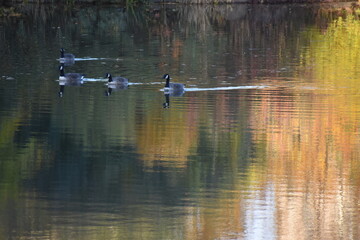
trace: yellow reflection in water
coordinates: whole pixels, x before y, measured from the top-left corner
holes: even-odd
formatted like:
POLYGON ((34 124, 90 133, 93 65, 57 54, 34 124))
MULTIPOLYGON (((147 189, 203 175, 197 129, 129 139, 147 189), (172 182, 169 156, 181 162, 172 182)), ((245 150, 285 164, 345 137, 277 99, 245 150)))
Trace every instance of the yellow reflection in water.
MULTIPOLYGON (((360 239, 359 203, 360 175, 360 131, 359 127, 360 113, 359 89, 360 73, 360 22, 353 17, 340 19, 331 24, 325 33, 314 33, 309 47, 303 51, 299 77, 305 81, 311 79, 317 88, 311 89, 292 88, 264 90, 255 97, 256 101, 250 101, 249 126, 253 143, 257 144, 256 149, 259 153, 254 154, 251 164, 243 178, 233 174, 231 181, 231 190, 215 189, 217 197, 209 197, 205 194, 200 196, 192 206, 183 206, 186 215, 176 215, 169 221, 174 221, 174 227, 163 229, 169 219, 165 218, 159 222, 152 219, 143 219, 142 214, 131 213, 135 223, 127 224, 119 220, 104 223, 104 227, 96 225, 82 237, 70 236, 80 239, 156 239, 160 235, 165 239, 251 239, 248 234, 258 219, 263 219, 275 233, 269 234, 269 239, 360 239), (273 213, 275 220, 271 222, 270 217, 273 213), (269 192, 273 192, 273 198, 269 192)), ((199 108, 176 112, 164 111, 160 108, 145 117, 141 126, 136 129, 136 147, 146 167, 153 167, 156 163, 166 167, 178 167, 186 170, 189 152, 196 147, 199 137, 199 118, 208 119, 206 124, 230 125, 233 113, 224 109, 230 104, 221 96, 216 102, 216 114, 207 115, 199 108)), ((229 157, 234 166, 239 162, 240 147, 245 143, 231 143, 229 157)), ((59 224, 52 227, 49 239, 58 239, 65 235, 63 226, 59 224)), ((237 139, 236 125, 223 135, 229 134, 233 142, 237 139)), ((111 219, 112 215, 97 213, 96 217, 102 219, 111 219)), ((161 210, 154 218, 161 218, 161 210)))
MULTIPOLYGON (((276 239, 340 239, 345 238, 356 239, 360 238, 360 221, 355 213, 359 211, 360 167, 360 136, 359 132, 360 108, 360 22, 352 16, 345 19, 340 18, 332 23, 325 32, 309 32, 312 36, 310 44, 303 52, 298 77, 304 81, 312 81, 315 88, 296 88, 264 90, 250 108, 249 128, 253 129, 252 141, 259 144, 258 151, 265 151, 265 154, 257 154, 254 167, 249 168, 246 178, 259 180, 254 182, 249 181, 250 189, 259 191, 259 195, 246 193, 243 187, 243 180, 234 179, 233 190, 235 194, 227 198, 225 193, 219 192, 220 198, 214 199, 204 197, 200 202, 208 207, 187 207, 188 215, 182 220, 185 224, 185 234, 187 239, 216 239, 226 236, 230 238, 241 238, 247 235, 249 226, 259 218, 255 212, 257 199, 261 199, 266 206, 268 186, 273 184, 275 216, 275 226, 270 226, 275 232, 276 239), (259 171, 266 163, 266 173, 259 171), (253 212, 251 219, 246 217, 247 212, 253 212)), ((185 167, 191 147, 196 147, 197 130, 187 131, 190 122, 193 128, 198 128, 197 123, 193 121, 189 113, 182 113, 169 115, 172 119, 149 119, 143 128, 137 131, 139 152, 144 154, 143 159, 148 166, 153 166, 155 159, 166 159, 161 164, 167 165, 173 161, 177 161, 179 167, 185 167), (176 156, 171 160, 165 158, 169 156, 176 156), (166 124, 167 120, 173 124, 166 124), (178 123, 174 129, 174 122, 178 123)), ((237 162, 237 156, 231 156, 230 161, 237 162)), ((217 105, 218 111, 222 109, 223 105, 217 105)), ((263 215, 266 210, 257 212, 263 215)), ((232 145, 233 149, 241 145, 232 145)))
POLYGON ((360 20, 352 15, 349 15, 345 18, 340 17, 331 23, 324 33, 316 32, 312 34, 310 45, 302 55, 303 67, 300 71, 304 73, 308 72, 315 82, 327 84, 327 86, 337 90, 338 91, 343 89, 355 91, 359 95, 360 65, 360 20))
POLYGON ((158 111, 154 114, 149 115, 145 120, 144 124, 137 131, 137 149, 146 167, 153 168, 157 163, 163 167, 170 167, 185 168, 187 163, 190 148, 196 146, 197 136, 197 131, 191 130, 192 127, 195 121, 191 110, 187 111, 171 112, 168 115, 167 109, 162 112, 158 111), (154 117, 159 115, 163 117, 154 117))
POLYGON ((360 136, 359 132, 360 108, 360 21, 349 15, 346 19, 340 18, 333 22, 325 33, 314 34, 309 47, 303 52, 302 65, 300 72, 300 77, 312 80, 318 88, 307 91, 303 89, 283 90, 271 92, 263 97, 261 104, 252 106, 251 123, 252 128, 264 129, 263 133, 255 131, 254 140, 266 139, 267 164, 269 180, 275 183, 277 229, 278 239, 358 239, 360 235, 359 225, 360 221, 356 214, 359 210, 359 191, 360 183, 358 174, 360 157, 360 136), (288 101, 283 101, 284 96, 289 96, 288 101))

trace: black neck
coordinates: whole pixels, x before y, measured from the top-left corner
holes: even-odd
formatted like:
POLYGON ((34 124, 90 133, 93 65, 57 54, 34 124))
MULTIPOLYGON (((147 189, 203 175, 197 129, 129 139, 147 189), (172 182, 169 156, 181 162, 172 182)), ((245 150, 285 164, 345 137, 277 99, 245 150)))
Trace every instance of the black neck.
POLYGON ((63 50, 59 51, 61 52, 61 58, 64 58, 64 51, 63 50))
POLYGON ((170 79, 168 78, 166 78, 166 82, 165 87, 168 88, 169 88, 170 84, 170 79))
POLYGON ((112 81, 112 77, 111 74, 108 78, 108 82, 112 82, 113 80, 112 81))
POLYGON ((64 68, 60 69, 60 76, 63 77, 64 75, 64 69, 62 69, 64 68))

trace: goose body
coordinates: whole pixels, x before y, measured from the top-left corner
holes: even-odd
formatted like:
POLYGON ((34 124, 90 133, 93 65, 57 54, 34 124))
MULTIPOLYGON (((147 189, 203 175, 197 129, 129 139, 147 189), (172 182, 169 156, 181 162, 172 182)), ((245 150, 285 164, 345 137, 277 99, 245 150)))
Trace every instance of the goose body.
POLYGON ((59 68, 60 73, 59 75, 59 79, 60 85, 70 85, 75 86, 80 85, 83 83, 84 75, 79 73, 64 73, 64 67, 62 64, 59 68))
POLYGON ((170 82, 170 78, 169 74, 165 74, 163 77, 166 81, 166 83, 164 89, 165 92, 171 92, 173 96, 181 96, 184 92, 184 84, 178 83, 172 83, 170 82))
POLYGON ((106 78, 108 78, 108 87, 111 88, 127 88, 128 86, 128 82, 129 82, 127 78, 122 77, 118 76, 112 77, 112 75, 108 73, 106 73, 106 78))
POLYGON ((64 73, 64 68, 63 63, 59 68, 60 73, 59 74, 59 84, 60 88, 59 93, 59 97, 63 97, 64 93, 65 86, 79 86, 83 84, 84 75, 79 73, 64 73))
POLYGON ((65 53, 65 51, 62 47, 60 50, 60 59, 59 59, 61 63, 70 64, 74 64, 75 60, 75 56, 73 54, 69 53, 65 53))

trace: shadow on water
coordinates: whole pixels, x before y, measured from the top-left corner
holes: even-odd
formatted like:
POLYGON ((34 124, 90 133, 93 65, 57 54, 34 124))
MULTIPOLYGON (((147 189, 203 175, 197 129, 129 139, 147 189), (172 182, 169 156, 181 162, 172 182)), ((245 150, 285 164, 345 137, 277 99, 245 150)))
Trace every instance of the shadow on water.
POLYGON ((116 86, 112 85, 108 85, 108 87, 106 91, 105 92, 105 96, 110 96, 113 92, 114 91, 119 91, 128 89, 129 87, 128 85, 124 86, 122 85, 116 86))

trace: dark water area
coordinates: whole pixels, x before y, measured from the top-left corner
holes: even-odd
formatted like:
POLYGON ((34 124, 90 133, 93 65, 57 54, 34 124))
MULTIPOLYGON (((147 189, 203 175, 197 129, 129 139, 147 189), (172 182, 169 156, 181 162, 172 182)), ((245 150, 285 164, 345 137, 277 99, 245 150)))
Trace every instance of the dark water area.
POLYGON ((359 217, 360 119, 360 28, 359 15, 338 16, 329 14, 318 6, 286 5, 242 5, 213 6, 153 5, 131 9, 114 6, 78 6, 66 8, 49 5, 21 5, 21 17, 0 18, 0 165, 0 239, 356 239, 360 237, 359 217), (60 47, 75 55, 74 61, 64 63, 65 73, 85 73, 85 79, 74 84, 59 79, 60 47), (164 94, 164 73, 171 74, 171 81, 185 84, 185 91, 164 94), (116 87, 107 84, 106 73, 129 78, 129 87, 116 87))

